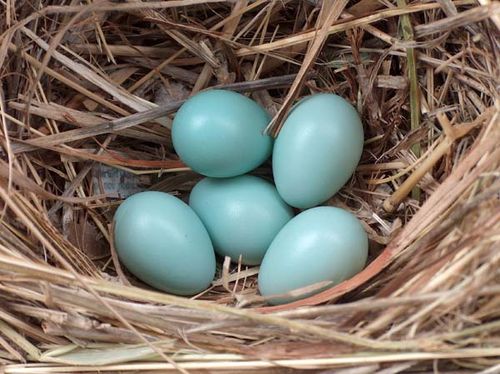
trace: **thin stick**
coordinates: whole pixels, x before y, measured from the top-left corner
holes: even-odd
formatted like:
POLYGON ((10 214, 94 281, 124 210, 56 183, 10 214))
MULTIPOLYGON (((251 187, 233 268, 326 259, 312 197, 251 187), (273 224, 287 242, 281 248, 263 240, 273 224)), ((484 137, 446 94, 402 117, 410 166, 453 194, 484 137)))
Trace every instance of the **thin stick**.
POLYGON ((115 243, 114 237, 115 229, 115 223, 114 221, 109 225, 108 226, 109 230, 110 244, 110 251, 113 264, 118 275, 122 283, 128 286, 132 285, 131 284, 128 280, 123 271, 116 251, 114 243, 115 243))
MULTIPOLYGON (((410 84, 410 122, 411 130, 416 131, 420 126, 420 97, 417 73, 416 65, 415 48, 406 48, 407 60, 407 67, 408 77, 410 84)), ((404 40, 409 42, 413 41, 414 35, 409 15, 406 14, 401 16, 401 26, 404 40)), ((421 145, 417 142, 411 146, 411 150, 418 159, 421 153, 421 145)), ((412 190, 412 197, 418 201, 420 200, 420 190, 416 185, 412 190)), ((407 7, 406 0, 397 0, 398 7, 405 8, 407 7)))
MULTIPOLYGON (((104 134, 115 133, 122 130, 130 128, 166 115, 177 110, 184 101, 177 101, 164 106, 143 111, 121 118, 98 125, 92 127, 75 129, 43 137, 36 138, 26 141, 27 144, 33 146, 52 146, 104 134)), ((23 146, 15 146, 14 153, 24 152, 23 146)))
MULTIPOLYGON (((268 361, 261 360, 247 361, 211 361, 176 363, 180 368, 196 370, 229 370, 260 369, 280 367, 299 369, 318 369, 339 366, 375 363, 385 363, 407 361, 426 361, 455 358, 457 359, 470 358, 494 357, 500 355, 500 348, 465 348, 455 350, 428 352, 421 351, 395 354, 383 352, 379 354, 365 353, 361 352, 355 355, 339 355, 335 357, 304 359, 288 359, 268 361)), ((61 365, 51 366, 37 364, 33 365, 6 365, 4 369, 5 374, 30 374, 53 373, 92 372, 98 371, 103 372, 131 371, 135 372, 177 370, 174 366, 167 363, 136 363, 100 366, 65 366, 61 365)))
MULTIPOLYGON (((352 20, 346 20, 340 21, 333 25, 328 30, 328 35, 351 29, 360 26, 377 22, 386 18, 399 16, 439 8, 441 5, 434 3, 427 4, 420 4, 413 6, 409 6, 405 8, 395 8, 382 11, 363 17, 352 20)), ((259 45, 243 47, 236 51, 235 54, 240 57, 259 53, 266 53, 278 49, 280 49, 311 41, 316 37, 317 31, 311 31, 301 34, 292 36, 272 42, 259 45)), ((456 1, 457 5, 473 4, 471 0, 456 1)))
POLYGON ((295 80, 287 94, 287 95, 282 106, 266 129, 266 132, 269 132, 276 136, 279 132, 283 124, 284 119, 293 103, 300 91, 306 78, 308 72, 312 64, 315 60, 321 49, 328 35, 330 26, 335 20, 339 18, 343 10, 347 4, 347 0, 340 0, 333 3, 324 1, 322 10, 326 16, 319 22, 322 22, 321 27, 318 32, 314 37, 295 80))
POLYGON ((451 137, 446 136, 443 140, 434 150, 413 172, 405 181, 389 198, 384 201, 383 207, 388 212, 393 212, 398 207, 401 202, 424 176, 448 150, 455 140, 465 135, 476 126, 480 124, 484 120, 485 116, 482 116, 472 123, 465 126, 467 127, 461 127, 462 131, 458 132, 454 130, 451 137))
MULTIPOLYGON (((77 83, 65 77, 59 73, 50 68, 46 67, 44 70, 44 73, 56 79, 62 83, 89 98, 94 101, 120 114, 125 115, 130 114, 125 110, 114 104, 107 101, 100 95, 94 93, 83 87, 77 83)), ((35 67, 39 68, 42 66, 40 61, 23 51, 20 51, 17 46, 13 44, 9 44, 9 50, 20 53, 22 57, 35 67)))

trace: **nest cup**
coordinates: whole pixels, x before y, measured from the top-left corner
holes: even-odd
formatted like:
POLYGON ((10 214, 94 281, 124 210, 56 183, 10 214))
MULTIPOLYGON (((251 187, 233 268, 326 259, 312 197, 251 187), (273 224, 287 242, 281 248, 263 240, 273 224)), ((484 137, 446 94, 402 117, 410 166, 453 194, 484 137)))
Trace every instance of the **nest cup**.
MULTIPOLYGON (((457 371, 489 373, 499 369, 500 222, 499 183, 500 138, 498 89, 500 8, 498 3, 465 1, 414 2, 282 1, 233 2, 188 0, 167 2, 86 3, 69 5, 42 1, 35 12, 31 3, 7 1, 3 6, 0 57, 1 76, 0 245, 0 364, 5 373, 214 371, 219 372, 270 372, 342 370, 346 372, 457 371), (363 119, 365 138, 363 157, 352 179, 326 204, 349 210, 362 221, 370 240, 370 263, 361 273, 337 286, 294 303, 271 307, 257 294, 257 268, 221 262, 211 288, 190 299, 154 291, 120 267, 112 244, 112 215, 125 195, 144 190, 166 191, 185 200, 200 177, 185 167, 172 150, 170 131, 173 115, 185 99, 198 91, 215 87, 244 93, 264 106, 274 118, 268 132, 276 136, 291 106, 303 96, 323 92, 337 93, 355 106, 363 119)), ((268 179, 273 175, 267 162, 252 173, 268 179)))

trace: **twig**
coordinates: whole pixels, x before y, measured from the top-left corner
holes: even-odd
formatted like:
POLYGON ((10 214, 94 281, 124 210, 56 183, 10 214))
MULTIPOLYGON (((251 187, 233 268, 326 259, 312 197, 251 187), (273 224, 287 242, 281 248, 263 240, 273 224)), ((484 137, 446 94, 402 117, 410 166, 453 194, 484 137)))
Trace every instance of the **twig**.
POLYGON ((266 129, 266 132, 271 133, 275 136, 278 134, 283 124, 283 122, 291 106, 301 90, 310 68, 320 51, 328 35, 330 26, 335 20, 339 18, 343 10, 347 4, 347 0, 340 0, 333 3, 324 1, 322 10, 326 16, 318 21, 319 31, 314 37, 295 79, 286 97, 282 106, 266 129))
MULTIPOLYGON (((466 134, 475 127, 483 122, 489 113, 485 113, 485 115, 481 116, 475 121, 469 124, 464 124, 459 126, 451 132, 451 136, 446 136, 434 150, 413 172, 405 181, 389 198, 384 201, 384 209, 388 212, 393 212, 398 207, 400 203, 423 177, 448 150, 451 145, 458 139, 466 134)), ((445 125, 449 134, 452 130, 445 125)), ((444 124, 448 122, 442 120, 444 124)), ((443 114, 440 118, 445 115, 443 114)))
POLYGON ((128 286, 132 285, 131 284, 128 280, 123 271, 120 264, 116 250, 114 244, 115 240, 114 239, 115 226, 115 222, 114 222, 108 226, 110 239, 110 251, 114 267, 122 283, 128 286))
MULTIPOLYGON (((412 131, 416 131, 420 126, 420 92, 418 82, 416 65, 415 48, 406 48, 407 60, 407 67, 408 77, 410 84, 410 122, 412 131)), ((413 41, 413 30, 409 15, 403 15, 400 17, 403 36, 405 41, 413 41)), ((421 147, 418 142, 412 145, 412 151, 417 158, 419 158, 421 153, 421 147)), ((420 200, 420 190, 417 185, 412 191, 412 197, 418 201, 420 200)), ((407 8, 406 0, 398 0, 397 3, 400 8, 407 8)))

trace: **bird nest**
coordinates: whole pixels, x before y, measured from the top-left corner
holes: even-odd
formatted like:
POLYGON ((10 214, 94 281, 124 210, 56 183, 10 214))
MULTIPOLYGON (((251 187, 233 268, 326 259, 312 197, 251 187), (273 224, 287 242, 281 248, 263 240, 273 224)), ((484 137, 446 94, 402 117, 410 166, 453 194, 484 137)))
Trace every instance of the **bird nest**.
MULTIPOLYGON (((403 370, 497 372, 500 353, 500 250, 499 162, 500 158, 499 44, 500 4, 486 0, 394 1, 205 1, 193 0, 138 2, 40 2, 4 0, 1 5, 0 65, 1 69, 0 250, 0 365, 4 373, 121 372, 274 371, 339 369, 342 373, 398 372, 403 370), (238 91, 260 102, 274 117, 271 135, 276 135, 292 104, 310 93, 333 92, 349 100, 363 116, 366 148, 353 178, 328 204, 348 209, 361 220, 370 238, 370 263, 361 273, 335 287, 294 303, 270 308, 258 294, 256 284, 257 268, 222 262, 210 289, 190 299, 151 290, 120 267, 112 243, 112 216, 118 204, 130 193, 150 189, 168 192, 185 199, 199 177, 179 161, 172 148, 169 128, 176 110, 191 94, 213 86, 238 91)), ((269 163, 254 171, 263 177, 272 176, 269 163)))

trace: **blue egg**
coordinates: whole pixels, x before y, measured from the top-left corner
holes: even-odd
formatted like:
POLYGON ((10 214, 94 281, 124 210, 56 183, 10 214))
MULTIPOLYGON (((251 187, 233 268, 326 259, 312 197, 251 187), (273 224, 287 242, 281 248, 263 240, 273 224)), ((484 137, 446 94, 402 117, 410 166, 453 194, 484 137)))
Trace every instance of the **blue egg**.
POLYGON ((211 177, 231 177, 244 174, 254 169, 263 163, 271 155, 272 147, 272 138, 262 133, 270 120, 268 113, 254 101, 238 93, 224 90, 209 90, 197 94, 186 101, 176 114, 173 122, 172 133, 173 145, 181 160, 193 170, 203 175, 211 177))
POLYGON ((293 108, 286 120, 275 142, 272 161, 275 184, 281 196, 289 205, 303 209, 319 205, 334 195, 349 179, 355 170, 360 159, 363 147, 363 127, 359 116, 354 107, 341 97, 331 94, 318 94, 304 98, 293 108))
POLYGON ((214 245, 216 252, 222 256, 229 256, 234 261, 238 261, 241 254, 243 264, 252 265, 259 264, 273 239, 280 230, 293 216, 293 211, 281 198, 272 184, 260 178, 247 175, 227 179, 207 178, 200 181, 193 189, 190 196, 189 204, 198 215, 207 229, 214 245))
POLYGON ((130 272, 146 283, 160 290, 179 295, 193 295, 206 289, 213 279, 215 272, 215 255, 211 241, 207 231, 200 220, 190 207, 179 199, 166 193, 149 191, 133 195, 125 200, 119 207, 114 216, 115 226, 114 234, 116 250, 120 260, 130 272))
POLYGON ((285 303, 309 296, 339 283, 353 276, 362 270, 366 263, 368 254, 368 237, 359 220, 351 213, 342 209, 333 207, 316 207, 300 213, 286 224, 272 242, 262 262, 258 278, 259 291, 265 297, 287 294, 281 297, 271 297, 270 303, 275 304, 285 303), (310 292, 300 296, 290 295, 291 291, 302 289, 309 286, 314 288, 315 284, 321 286, 310 292))

